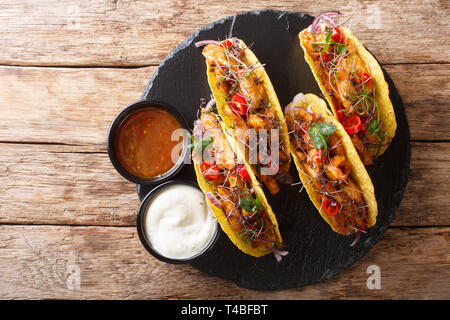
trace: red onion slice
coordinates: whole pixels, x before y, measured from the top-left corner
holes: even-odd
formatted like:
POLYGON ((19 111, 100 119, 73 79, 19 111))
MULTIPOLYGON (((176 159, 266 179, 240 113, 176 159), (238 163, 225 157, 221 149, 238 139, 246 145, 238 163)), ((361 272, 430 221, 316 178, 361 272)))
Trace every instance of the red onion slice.
POLYGON ((358 229, 356 236, 354 240, 350 245, 351 247, 352 245, 352 247, 356 245, 359 240, 361 236, 361 233, 363 233, 359 230, 358 229))
POLYGON ((204 46, 210 44, 220 45, 220 42, 219 41, 211 40, 201 40, 203 41, 199 41, 195 43, 195 46, 198 47, 204 46))
POLYGON ((321 20, 327 23, 333 28, 335 28, 337 25, 336 21, 332 18, 335 16, 323 15, 320 20, 321 20))
POLYGON ((306 99, 303 93, 299 93, 293 98, 292 103, 293 104, 291 105, 296 106, 299 101, 301 101, 305 103, 306 103, 306 99))
POLYGON ((276 248, 273 248, 272 251, 277 262, 279 263, 282 259, 282 257, 283 257, 289 254, 289 252, 287 251, 283 251, 276 248))
POLYGON ((201 120, 199 119, 198 119, 194 121, 194 127, 193 132, 194 140, 200 140, 202 135, 203 129, 203 125, 201 120))
POLYGON ((239 39, 236 37, 231 37, 233 38, 229 38, 229 39, 232 43, 233 46, 237 47, 240 43, 239 39))
POLYGON ((206 196, 210 201, 213 205, 220 209, 223 207, 221 202, 215 198, 213 194, 211 192, 207 192, 206 195, 206 196))
POLYGON ((213 106, 214 107, 216 105, 216 101, 215 99, 211 99, 206 105, 205 107, 205 111, 209 112, 213 106))
POLYGON ((313 22, 308 28, 308 30, 314 32, 318 32, 320 27, 320 22, 323 21, 327 23, 333 28, 337 26, 337 24, 334 18, 342 14, 338 11, 330 11, 318 15, 313 22))

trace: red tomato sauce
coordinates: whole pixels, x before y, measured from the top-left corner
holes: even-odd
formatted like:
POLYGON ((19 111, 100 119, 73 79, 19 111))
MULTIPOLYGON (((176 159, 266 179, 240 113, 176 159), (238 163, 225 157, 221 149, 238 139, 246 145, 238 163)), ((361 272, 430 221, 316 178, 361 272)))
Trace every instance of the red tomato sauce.
POLYGON ((180 157, 179 152, 172 160, 172 150, 182 139, 178 141, 171 141, 171 136, 174 130, 181 128, 181 126, 177 119, 168 112, 159 108, 150 107, 138 111, 127 117, 119 127, 116 142, 116 151, 118 159, 124 169, 134 176, 145 179, 159 176, 170 170, 180 157))

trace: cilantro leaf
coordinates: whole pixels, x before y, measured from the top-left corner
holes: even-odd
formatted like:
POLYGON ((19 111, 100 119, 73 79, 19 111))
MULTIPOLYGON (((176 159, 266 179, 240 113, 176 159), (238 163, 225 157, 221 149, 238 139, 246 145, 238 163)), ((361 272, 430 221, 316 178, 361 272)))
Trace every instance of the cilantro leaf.
POLYGON ((316 127, 311 126, 308 130, 309 135, 316 149, 321 149, 326 145, 326 141, 322 134, 320 132, 316 127))
POLYGON ((255 206, 259 213, 260 212, 264 210, 264 208, 262 204, 259 199, 260 198, 256 198, 255 201, 255 206))
POLYGON ((188 147, 189 149, 202 150, 206 148, 207 146, 213 142, 213 140, 212 136, 209 136, 197 141, 196 141, 193 143, 188 145, 188 147))
POLYGON ((325 136, 329 136, 333 134, 334 133, 336 129, 334 125, 334 124, 323 122, 319 123, 313 123, 311 126, 318 129, 321 134, 325 136))
POLYGON ((326 152, 327 148, 327 140, 326 138, 334 133, 336 129, 334 125, 329 123, 324 122, 322 123, 313 123, 309 129, 308 130, 309 135, 314 145, 314 148, 318 149, 322 149, 323 147, 323 152, 326 152))
POLYGON ((258 213, 264 210, 263 206, 258 198, 254 199, 253 198, 252 196, 248 196, 244 197, 241 197, 239 202, 239 206, 243 209, 249 212, 256 213, 258 213))

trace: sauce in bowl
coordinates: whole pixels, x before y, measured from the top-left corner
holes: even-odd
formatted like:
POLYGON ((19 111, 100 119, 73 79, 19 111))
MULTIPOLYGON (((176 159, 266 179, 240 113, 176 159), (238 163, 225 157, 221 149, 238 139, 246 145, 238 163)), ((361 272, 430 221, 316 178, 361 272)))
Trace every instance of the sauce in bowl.
POLYGON ((181 147, 178 153, 174 148, 182 141, 182 137, 177 141, 172 141, 172 132, 183 127, 175 117, 165 110, 155 107, 147 107, 139 110, 131 114, 121 123, 116 136, 115 147, 117 159, 125 170, 134 176, 143 179, 155 178, 169 171, 179 159, 181 155, 181 147))
POLYGON ((207 204, 206 198, 202 191, 195 187, 190 185, 175 182, 159 187, 155 193, 151 194, 152 198, 148 200, 144 200, 142 209, 139 215, 143 216, 142 222, 143 232, 151 247, 155 251, 166 258, 182 260, 191 258, 200 253, 211 244, 217 232, 218 226, 213 214, 207 204))

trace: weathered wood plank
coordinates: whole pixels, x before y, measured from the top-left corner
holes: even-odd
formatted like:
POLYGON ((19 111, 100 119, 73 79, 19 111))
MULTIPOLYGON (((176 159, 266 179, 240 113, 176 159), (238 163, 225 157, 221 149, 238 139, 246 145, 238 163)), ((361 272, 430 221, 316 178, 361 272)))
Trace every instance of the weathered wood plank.
POLYGON ((216 20, 237 13, 250 10, 272 9, 302 12, 315 15, 325 11, 339 10, 347 16, 352 17, 352 29, 383 63, 426 62, 448 62, 449 50, 444 34, 448 34, 449 27, 446 21, 450 12, 448 2, 442 1, 415 2, 406 0, 380 4, 357 1, 325 1, 317 2, 292 0, 282 1, 255 0, 235 6, 224 5, 223 1, 213 0, 169 0, 153 1, 111 0, 95 1, 85 0, 76 2, 51 0, 41 1, 28 0, 20 2, 9 0, 0 2, 0 36, 2 47, 0 54, 0 64, 29 65, 141 65, 157 64, 182 40, 199 28, 216 20))
POLYGON ((412 299, 449 299, 450 293, 448 251, 450 228, 390 229, 368 254, 344 272, 325 282, 303 288, 271 292, 259 292, 240 288, 231 282, 205 275, 186 265, 168 265, 153 258, 142 248, 134 228, 99 227, 11 226, 0 226, 0 298, 5 299, 118 299, 220 299, 224 298, 251 299, 347 299, 355 298, 412 299), (372 265, 379 266, 381 273, 381 290, 368 290, 367 285, 367 268, 372 265), (79 289, 75 280, 78 274, 80 281, 79 289))
MULTIPOLYGON (((91 152, 89 147, 85 147, 50 145, 0 144, 0 184, 4 190, 0 194, 0 223, 21 224, 50 224, 131 226, 135 224, 135 219, 139 204, 135 186, 121 177, 112 166, 106 153, 91 152)), ((412 143, 411 176, 402 202, 393 225, 398 226, 419 226, 450 225, 450 200, 442 190, 448 190, 450 171, 448 164, 448 156, 450 152, 450 143, 412 143)))
POLYGON ((390 65, 384 67, 392 79, 402 99, 407 115, 412 140, 449 140, 450 136, 450 109, 447 102, 450 98, 450 83, 449 78, 450 68, 450 64, 424 65, 390 65))
MULTIPOLYGON (((107 133, 111 121, 120 110, 130 103, 139 99, 156 67, 129 69, 93 68, 40 68, 0 67, 0 141, 29 142, 45 142, 90 145, 97 145, 99 151, 104 150, 107 133)), ((450 95, 450 85, 447 79, 450 72, 450 64, 444 65, 390 65, 386 67, 402 97, 409 121, 412 139, 423 140, 450 140, 450 109, 446 106, 450 95)))
POLYGON ((0 67, 0 119, 0 141, 20 141, 43 142, 78 144, 98 144, 98 150, 106 150, 106 140, 108 128, 117 113, 127 105, 139 99, 156 67, 133 69, 85 69, 0 67))
POLYGON ((411 156, 411 168, 409 180, 402 202, 393 225, 417 226, 424 225, 450 225, 450 199, 446 192, 450 186, 449 182, 450 172, 449 162, 450 154, 450 143, 412 143, 411 156))
POLYGON ((97 153, 78 147, 47 145, 22 145, 0 144, 0 182, 4 191, 0 196, 0 221, 5 223, 64 224, 87 225, 134 225, 139 203, 135 185, 122 178, 114 169, 106 153, 97 153))

